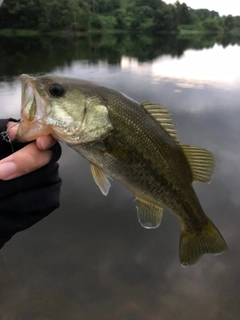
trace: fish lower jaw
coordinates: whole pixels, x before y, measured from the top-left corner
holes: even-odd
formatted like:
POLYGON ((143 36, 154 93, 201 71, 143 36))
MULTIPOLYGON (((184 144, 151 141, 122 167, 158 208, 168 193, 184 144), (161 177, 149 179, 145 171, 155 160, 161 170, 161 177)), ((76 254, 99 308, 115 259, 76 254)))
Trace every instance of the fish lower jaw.
POLYGON ((15 139, 19 142, 27 142, 32 141, 41 136, 51 134, 51 128, 47 126, 42 123, 36 121, 30 122, 26 120, 22 120, 20 123, 15 139))

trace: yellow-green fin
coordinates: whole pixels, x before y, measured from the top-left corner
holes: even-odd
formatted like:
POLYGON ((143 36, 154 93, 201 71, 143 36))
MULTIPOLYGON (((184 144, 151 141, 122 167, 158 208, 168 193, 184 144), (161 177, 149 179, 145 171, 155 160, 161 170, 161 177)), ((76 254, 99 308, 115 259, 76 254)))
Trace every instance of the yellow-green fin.
POLYGON ((160 225, 162 217, 163 212, 163 208, 159 206, 157 206, 151 203, 136 197, 136 205, 137 209, 138 219, 140 223, 144 228, 151 229, 156 228, 160 225))
POLYGON ((173 137, 176 142, 179 142, 178 138, 177 140, 175 125, 171 122, 171 114, 170 114, 168 109, 167 108, 163 108, 162 109, 161 104, 154 104, 149 101, 148 101, 141 104, 146 111, 167 131, 169 135, 173 137))
POLYGON ((193 177, 193 181, 203 182, 206 183, 210 182, 215 166, 215 160, 214 155, 210 152, 204 149, 196 147, 192 147, 188 145, 180 145, 186 157, 191 168, 193 177))
POLYGON ((103 194, 104 195, 106 196, 107 195, 109 190, 111 186, 111 185, 106 175, 102 169, 93 164, 90 165, 90 166, 93 178, 95 182, 96 183, 103 194))
POLYGON ((200 232, 197 232, 193 230, 182 230, 180 238, 180 244, 179 251, 180 263, 184 266, 192 265, 197 262, 202 255, 206 253, 213 254, 219 254, 227 250, 227 245, 224 239, 220 233, 209 218, 207 218, 206 224, 200 232))

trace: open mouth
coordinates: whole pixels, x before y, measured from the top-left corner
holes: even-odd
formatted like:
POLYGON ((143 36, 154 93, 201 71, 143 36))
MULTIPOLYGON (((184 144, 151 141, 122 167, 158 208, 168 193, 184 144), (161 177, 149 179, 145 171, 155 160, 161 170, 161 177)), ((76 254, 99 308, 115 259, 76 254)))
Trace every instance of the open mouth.
POLYGON ((34 87, 33 78, 30 77, 26 75, 21 75, 20 80, 21 78, 22 90, 22 100, 21 113, 21 117, 23 121, 27 120, 30 122, 34 120, 35 115, 37 106, 36 107, 36 102, 34 94, 34 87))
POLYGON ((35 78, 33 78, 27 75, 23 74, 20 78, 21 79, 22 91, 21 119, 21 121, 17 131, 16 140, 20 142, 26 142, 34 140, 38 137, 42 135, 46 135, 50 133, 50 128, 45 124, 44 119, 44 113, 46 102, 43 97, 40 96, 36 88, 35 82, 35 78))

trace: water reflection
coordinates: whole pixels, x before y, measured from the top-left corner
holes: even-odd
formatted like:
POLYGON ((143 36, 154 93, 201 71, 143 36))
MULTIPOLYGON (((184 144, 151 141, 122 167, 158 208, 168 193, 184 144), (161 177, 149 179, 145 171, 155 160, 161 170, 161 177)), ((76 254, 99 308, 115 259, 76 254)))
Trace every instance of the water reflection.
POLYGON ((206 65, 216 53, 216 59, 238 64, 239 46, 228 45, 224 50, 222 45, 213 46, 209 39, 192 39, 191 47, 186 39, 176 39, 162 47, 151 39, 138 39, 144 46, 139 55, 129 49, 137 44, 130 38, 113 37, 108 41, 94 40, 80 39, 75 42, 58 39, 52 40, 49 48, 49 40, 32 39, 33 51, 27 46, 28 40, 17 40, 22 52, 14 51, 14 40, 5 39, 4 56, 5 66, 0 66, 1 81, 0 94, 1 114, 19 116, 20 86, 17 77, 20 73, 31 73, 48 72, 87 79, 102 83, 125 93, 139 101, 151 100, 162 103, 172 111, 181 142, 206 148, 216 154, 217 168, 211 185, 194 184, 195 188, 205 211, 221 231, 230 248, 229 252, 220 256, 205 256, 195 265, 190 268, 181 268, 178 261, 178 245, 180 228, 175 217, 165 210, 161 228, 152 231, 144 230, 138 223, 132 194, 118 183, 113 182, 108 198, 102 196, 92 179, 88 163, 72 150, 65 147, 60 163, 63 182, 61 208, 32 228, 15 236, 0 253, 0 315, 6 319, 35 319, 43 317, 47 319, 150 319, 202 319, 204 314, 205 319, 238 319, 240 310, 239 295, 239 227, 240 223, 239 212, 240 172, 238 163, 240 158, 239 129, 240 110, 239 71, 231 66, 228 71, 223 64, 218 66, 227 72, 227 82, 215 68, 206 67, 206 73, 198 65, 206 65), (171 45, 177 42, 178 51, 167 51, 166 47, 171 45), (207 43, 211 49, 199 50, 207 43))
POLYGON ((154 36, 135 35, 116 35, 94 36, 84 37, 76 39, 72 38, 30 37, 13 37, 9 38, 5 37, 0 37, 1 46, 0 55, 0 61, 4 61, 0 66, 0 79, 12 79, 17 75, 26 72, 26 68, 29 73, 46 73, 53 70, 56 66, 61 67, 66 67, 76 60, 87 61, 96 64, 99 60, 106 61, 108 64, 119 65, 123 56, 135 58, 140 62, 151 61, 161 56, 166 55, 173 57, 181 57, 185 51, 190 49, 199 50, 206 48, 213 48, 216 43, 222 47, 232 46, 240 43, 240 38, 223 35, 200 35, 192 37, 186 36, 182 37, 178 37, 174 35, 165 34, 154 36))

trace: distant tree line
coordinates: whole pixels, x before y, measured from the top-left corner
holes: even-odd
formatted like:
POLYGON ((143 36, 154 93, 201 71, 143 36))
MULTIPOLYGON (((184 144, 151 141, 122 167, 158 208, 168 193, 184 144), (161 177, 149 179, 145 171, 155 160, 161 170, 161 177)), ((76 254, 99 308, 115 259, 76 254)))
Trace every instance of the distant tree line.
POLYGON ((231 15, 220 17, 218 12, 205 9, 199 9, 195 10, 189 7, 184 3, 167 4, 161 0, 60 0, 5 0, 0 9, 0 28, 3 29, 9 28, 14 29, 34 29, 43 32, 48 32, 60 30, 82 31, 97 30, 100 32, 106 30, 115 30, 156 33, 157 32, 177 32, 181 29, 187 29, 192 30, 192 28, 199 30, 206 30, 210 32, 226 31, 230 31, 234 29, 240 29, 240 16, 233 17, 231 15))

